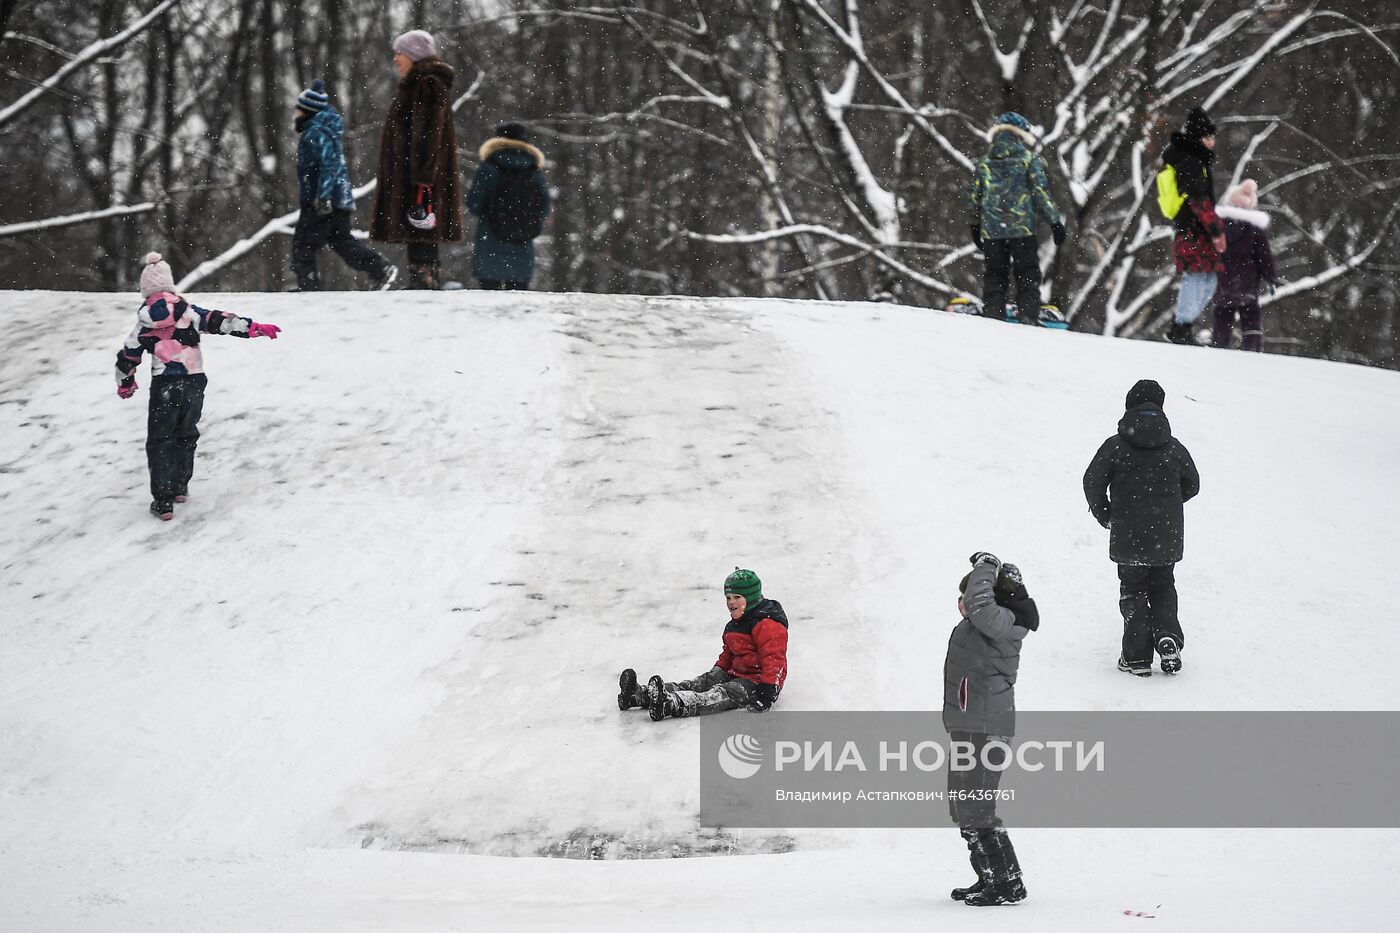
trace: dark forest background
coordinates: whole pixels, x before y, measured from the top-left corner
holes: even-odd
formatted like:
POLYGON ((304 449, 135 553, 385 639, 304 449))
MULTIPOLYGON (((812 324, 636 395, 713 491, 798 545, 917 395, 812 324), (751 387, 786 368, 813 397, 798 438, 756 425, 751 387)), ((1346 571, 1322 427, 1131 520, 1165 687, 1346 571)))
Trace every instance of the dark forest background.
MULTIPOLYGON (((0 0, 0 163, 0 288, 133 289, 146 250, 164 251, 184 286, 207 290, 278 290, 290 283, 288 213, 296 209, 294 96, 320 76, 347 120, 352 182, 372 181, 380 126, 395 84, 389 44, 403 30, 426 27, 458 74, 457 129, 465 175, 496 122, 521 119, 535 128, 556 200, 534 287, 565 291, 883 300, 941 309, 958 292, 980 292, 980 261, 968 244, 966 190, 993 116, 1015 108, 1039 127, 1055 198, 1068 217, 1069 242, 1043 246, 1053 297, 1077 329, 1137 337, 1159 336, 1175 299, 1169 231, 1156 213, 1152 177, 1166 135, 1192 105, 1206 104, 1219 124, 1217 187, 1244 176, 1258 181, 1284 283, 1265 306, 1266 350, 1397 367, 1400 161, 1400 12, 1376 1, 954 0, 916 4, 846 0, 659 0, 637 4, 446 0, 0 0)), ((446 251, 444 275, 470 284, 467 245, 446 251)), ((330 288, 359 286, 329 253, 321 263, 330 288)))

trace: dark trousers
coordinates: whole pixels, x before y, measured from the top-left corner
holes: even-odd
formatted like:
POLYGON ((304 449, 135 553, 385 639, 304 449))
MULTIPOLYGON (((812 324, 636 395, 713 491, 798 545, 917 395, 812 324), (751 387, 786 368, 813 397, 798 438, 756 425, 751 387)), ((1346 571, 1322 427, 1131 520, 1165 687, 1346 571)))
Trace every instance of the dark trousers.
MULTIPOLYGON (((954 770, 950 765, 948 774, 949 810, 951 818, 965 832, 982 833, 991 831, 1002 824, 995 811, 995 799, 958 799, 958 793, 985 793, 994 798, 993 792, 998 790, 1003 771, 986 768, 982 763, 983 748, 994 739, 1006 741, 1004 737, 957 731, 951 731, 950 736, 951 742, 968 742, 974 746, 975 767, 965 771, 954 770)), ((996 747, 987 757, 999 767, 1006 763, 1006 751, 996 747)))
POLYGON ((186 494, 193 470, 207 377, 202 374, 185 376, 155 376, 151 384, 146 448, 152 496, 153 500, 169 502, 176 495, 186 494))
MULTIPOLYGON (((995 811, 995 793, 998 789, 1003 771, 989 769, 983 765, 983 750, 992 740, 1010 741, 1009 737, 950 731, 951 742, 968 742, 974 747, 975 767, 967 771, 955 771, 950 767, 948 776, 949 812, 968 848, 970 862, 980 881, 987 886, 1000 887, 1021 882, 1021 869, 1012 843, 995 811), (959 792, 985 793, 990 799, 956 799, 959 792)), ((998 747, 987 754, 987 758, 999 769, 1007 764, 1008 752, 998 747)))
POLYGON ((1155 566, 1136 566, 1119 564, 1118 569, 1120 584, 1120 609, 1123 619, 1122 659, 1130 663, 1152 663, 1156 641, 1165 635, 1172 635, 1179 647, 1184 647, 1184 638, 1178 618, 1178 601, 1174 577, 1174 564, 1155 566))
POLYGON ((304 291, 313 291, 321 288, 317 266, 317 253, 327 245, 338 254, 345 263, 357 272, 372 274, 382 270, 388 265, 385 257, 355 239, 352 233, 352 212, 336 210, 325 216, 318 216, 312 207, 302 207, 293 236, 292 253, 292 268, 297 278, 298 286, 304 291))
POLYGON ((1219 348, 1230 348, 1233 332, 1237 316, 1242 334, 1241 350, 1258 352, 1262 350, 1262 318, 1261 309, 1256 301, 1245 304, 1225 305, 1217 304, 1214 313, 1212 336, 1212 346, 1219 348))
POLYGON ((1010 279, 1014 274, 1018 319, 1025 324, 1037 325, 1039 321, 1041 272, 1040 273, 1037 239, 1028 237, 984 241, 983 315, 1003 321, 1010 279))
POLYGON ((753 682, 714 668, 709 671, 691 679, 665 685, 680 705, 678 715, 685 717, 722 712, 747 707, 752 698, 753 682))
POLYGON ((480 288, 486 290, 524 290, 528 289, 528 283, 501 280, 485 279, 480 279, 478 282, 480 288))

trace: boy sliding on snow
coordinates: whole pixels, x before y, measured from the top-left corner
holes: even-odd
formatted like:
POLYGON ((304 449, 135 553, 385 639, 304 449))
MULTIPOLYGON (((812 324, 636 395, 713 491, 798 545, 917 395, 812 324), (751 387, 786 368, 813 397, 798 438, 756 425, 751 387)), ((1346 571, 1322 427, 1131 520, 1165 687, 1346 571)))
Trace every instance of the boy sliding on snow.
POLYGON ((117 354, 115 375, 118 395, 125 400, 133 396, 137 388, 135 374, 144 353, 150 352, 152 377, 146 447, 152 494, 151 513, 165 522, 173 518, 173 503, 185 501, 193 469, 206 381, 199 344, 201 333, 276 339, 281 328, 224 312, 197 307, 174 293, 172 270, 156 251, 148 254, 140 282, 143 300, 136 325, 117 354))
POLYGON ((971 556, 972 571, 961 580, 958 607, 962 617, 951 633, 945 664, 943 720, 953 742, 970 744, 977 764, 969 771, 948 770, 949 811, 967 845, 977 881, 970 887, 952 889, 951 897, 970 906, 992 906, 1017 903, 1027 897, 1016 852, 995 810, 995 794, 1007 762, 1004 749, 986 747, 994 740, 1007 741, 1015 732, 1015 687, 1023 638, 1039 626, 1038 609, 1025 588, 1019 569, 984 551, 971 556))
POLYGON ((659 675, 651 677, 645 687, 640 686, 634 669, 624 669, 619 679, 619 709, 647 708, 653 720, 709 714, 745 707, 754 712, 768 711, 776 701, 787 673, 788 619, 778 601, 763 598, 761 580, 753 571, 736 568, 723 583, 730 620, 724 631, 722 652, 711 670, 692 679, 668 684, 659 675))

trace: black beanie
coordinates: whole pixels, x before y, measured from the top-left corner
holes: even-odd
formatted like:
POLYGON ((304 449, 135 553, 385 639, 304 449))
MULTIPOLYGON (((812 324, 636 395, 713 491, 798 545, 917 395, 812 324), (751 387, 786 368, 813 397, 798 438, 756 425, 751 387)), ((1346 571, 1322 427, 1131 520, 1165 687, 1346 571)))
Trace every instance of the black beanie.
POLYGON ((495 136, 499 138, 504 138, 514 140, 520 142, 529 142, 529 133, 528 129, 525 125, 518 122, 507 122, 497 126, 495 130, 495 136))
POLYGON ((1216 126, 1204 109, 1198 106, 1192 108, 1188 115, 1183 128, 1183 134, 1190 138, 1199 140, 1205 137, 1214 135, 1216 131, 1216 126))
MULTIPOLYGON (((998 575, 994 584, 994 598, 998 605, 1005 606, 1012 602, 1027 599, 1028 593, 1023 583, 1019 583, 1012 579, 1006 574, 999 571, 998 575)), ((970 578, 970 572, 961 579, 959 586, 959 594, 965 594, 970 578)))
POLYGON ((1144 379, 1137 381, 1128 392, 1125 399, 1125 409, 1132 409, 1146 403, 1150 403, 1160 408, 1164 407, 1165 393, 1161 386, 1153 380, 1144 379))

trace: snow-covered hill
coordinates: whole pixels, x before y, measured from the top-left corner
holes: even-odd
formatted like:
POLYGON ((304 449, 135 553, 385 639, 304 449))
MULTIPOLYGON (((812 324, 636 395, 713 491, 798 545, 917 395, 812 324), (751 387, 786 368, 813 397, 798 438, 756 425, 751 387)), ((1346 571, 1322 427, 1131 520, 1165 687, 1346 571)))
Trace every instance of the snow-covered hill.
MULTIPOLYGON (((207 339, 208 392, 193 497, 167 526, 146 515, 145 389, 125 403, 115 396, 111 362, 136 310, 133 296, 0 293, 7 343, 0 392, 0 930, 234 930, 609 929, 642 921, 679 929, 915 929, 967 919, 945 890, 970 875, 956 832, 716 832, 697 829, 696 721, 654 723, 614 708, 617 670, 690 676, 711 666, 725 617, 719 583, 736 564, 754 567, 794 619, 785 709, 923 709, 941 704, 941 664, 967 554, 984 547, 1022 565, 1045 622, 1025 648, 1018 702, 1041 709, 1399 709, 1400 628, 1389 623, 1400 527, 1400 376, 1314 361, 1105 340, 884 305, 472 293, 191 296, 286 328, 278 342, 207 339), (1114 429, 1128 385, 1146 376, 1164 384, 1172 424, 1201 467, 1203 493, 1187 507, 1187 559, 1177 570, 1188 643, 1183 677, 1133 680, 1114 670, 1120 626, 1106 536, 1084 510, 1079 477, 1098 444, 1114 429), (583 861, 489 856, 654 856, 737 852, 726 858, 583 861)), ((1400 858, 1400 831, 1016 831, 1032 900, 976 919, 992 929, 1096 930, 1129 922, 1122 910, 1153 910, 1165 928, 1363 929, 1386 909, 1385 880, 1400 858)))

